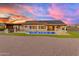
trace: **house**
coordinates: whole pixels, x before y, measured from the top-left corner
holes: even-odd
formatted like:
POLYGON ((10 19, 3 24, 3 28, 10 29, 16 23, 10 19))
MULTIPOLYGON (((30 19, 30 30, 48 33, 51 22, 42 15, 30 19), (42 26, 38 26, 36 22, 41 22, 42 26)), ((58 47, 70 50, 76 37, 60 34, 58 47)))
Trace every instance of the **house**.
POLYGON ((5 31, 6 33, 15 32, 20 32, 18 33, 25 31, 23 30, 23 26, 22 23, 23 25, 26 21, 31 20, 33 19, 30 19, 30 18, 19 15, 12 15, 14 16, 10 16, 8 19, 8 22, 5 22, 6 26, 6 30, 5 31))
POLYGON ((28 20, 15 20, 5 23, 6 25, 6 31, 7 33, 16 32, 20 32, 18 33, 23 32, 24 32, 24 27, 23 29, 24 25, 24 23, 28 20))
POLYGON ((26 33, 29 34, 63 34, 67 32, 66 29, 67 29, 67 25, 63 22, 59 20, 53 20, 51 21, 28 21, 24 24, 25 30, 26 33))
POLYGON ((0 30, 5 29, 4 31, 7 33, 12 32, 19 32, 23 31, 21 32, 25 31, 23 29, 23 25, 21 24, 23 24, 27 21, 31 21, 33 19, 31 18, 20 15, 13 15, 12 13, 12 15, 5 13, 0 13, 0 30))
POLYGON ((23 23, 6 23, 6 28, 5 32, 8 33, 12 33, 12 32, 16 33, 20 33, 23 32, 21 33, 25 32, 24 26, 23 23))
POLYGON ((4 31, 8 33, 9 32, 14 32, 14 30, 13 26, 17 24, 19 25, 26 21, 26 19, 22 16, 15 15, 11 16, 7 16, 6 18, 6 14, 0 14, 0 30, 1 32, 4 28, 5 30, 4 31))
POLYGON ((27 34, 63 34, 67 32, 66 29, 67 29, 67 25, 63 22, 59 20, 54 20, 50 21, 25 21, 22 23, 6 23, 6 27, 8 30, 8 32, 14 32, 18 33, 16 32, 21 33, 22 32, 23 34, 23 32, 27 34))

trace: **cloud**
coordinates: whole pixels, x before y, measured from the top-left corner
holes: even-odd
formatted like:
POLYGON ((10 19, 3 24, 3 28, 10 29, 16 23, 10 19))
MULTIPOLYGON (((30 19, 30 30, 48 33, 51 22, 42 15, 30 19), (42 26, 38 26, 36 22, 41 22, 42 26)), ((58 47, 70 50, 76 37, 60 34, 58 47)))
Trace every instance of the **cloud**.
POLYGON ((38 16, 43 17, 49 17, 48 13, 47 15, 46 13, 47 13, 45 9, 41 7, 35 6, 24 5, 20 5, 21 8, 22 6, 22 10, 23 9, 30 13, 35 17, 40 17, 38 16))
POLYGON ((72 18, 65 18, 64 20, 64 24, 65 22, 66 24, 71 25, 72 24, 71 20, 72 22, 72 18))
POLYGON ((33 5, 29 4, 7 4, 9 5, 5 4, 0 4, 0 12, 2 12, 14 14, 17 15, 15 14, 23 15, 27 17, 33 17, 30 19, 34 18, 40 20, 41 19, 45 19, 43 20, 47 19, 50 20, 47 18, 51 18, 51 20, 54 19, 61 20, 65 22, 67 24, 71 24, 75 22, 79 19, 78 15, 79 17, 79 6, 78 8, 79 3, 78 5, 73 4, 75 5, 69 4, 50 4, 46 5, 36 4, 33 5), (75 21, 76 17, 78 19, 75 21), (74 19, 74 22, 73 21, 74 19))
POLYGON ((17 14, 17 11, 12 8, 8 7, 0 7, 0 12, 10 13, 15 14, 17 14))
POLYGON ((77 14, 75 13, 74 12, 75 15, 72 15, 73 13, 71 13, 67 11, 70 11, 71 10, 66 10, 62 8, 62 10, 58 5, 54 4, 53 4, 49 7, 48 12, 49 10, 49 15, 53 18, 58 19, 56 20, 61 20, 67 24, 70 25, 74 22, 72 22, 74 16, 75 18, 77 14), (65 11, 66 11, 65 13, 64 10, 65 11), (66 13, 67 12, 68 13, 66 13))
POLYGON ((54 18, 57 19, 62 19, 64 16, 63 10, 62 12, 60 8, 59 8, 54 4, 53 4, 49 7, 48 12, 49 10, 49 15, 54 18))

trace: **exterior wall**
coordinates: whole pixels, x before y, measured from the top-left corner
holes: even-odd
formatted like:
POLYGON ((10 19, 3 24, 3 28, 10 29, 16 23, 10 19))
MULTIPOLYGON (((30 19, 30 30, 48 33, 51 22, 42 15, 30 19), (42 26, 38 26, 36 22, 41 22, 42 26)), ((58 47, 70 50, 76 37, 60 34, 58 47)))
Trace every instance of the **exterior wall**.
POLYGON ((22 25, 15 25, 13 26, 14 32, 24 32, 25 31, 25 27, 22 25))
POLYGON ((55 31, 57 35, 67 35, 68 34, 66 28, 67 30, 67 26, 60 26, 60 28, 55 31))
POLYGON ((6 26, 6 30, 5 31, 9 33, 12 32, 14 32, 13 25, 11 24, 7 24, 6 26))
POLYGON ((55 25, 47 25, 47 31, 55 31, 55 25))
POLYGON ((47 26, 43 25, 26 25, 27 27, 26 26, 25 31, 47 31, 47 26), (35 26, 37 28, 33 29, 30 29, 30 26, 35 26), (45 29, 38 28, 41 26, 45 26, 45 29))
POLYGON ((10 25, 12 24, 8 25, 10 24, 6 25, 5 33, 6 31, 6 33, 15 32, 15 33, 18 32, 18 33, 21 32, 25 32, 25 30, 24 25, 12 25, 14 24, 10 25))
POLYGON ((67 26, 65 26, 61 25, 58 29, 56 25, 55 27, 55 31, 61 30, 66 31, 67 26))
POLYGON ((66 28, 67 30, 67 26, 61 26, 61 30, 65 32, 67 31, 66 28))
POLYGON ((54 26, 54 30, 48 30, 48 27, 44 25, 24 25, 28 27, 25 27, 25 31, 53 31, 53 32, 62 30, 65 31, 66 31, 66 26, 60 26, 58 29, 57 27, 59 26, 55 25, 51 25, 54 26), (39 29, 39 26, 45 26, 45 29, 39 29), (30 29, 30 26, 36 26, 36 28, 34 29, 30 29))

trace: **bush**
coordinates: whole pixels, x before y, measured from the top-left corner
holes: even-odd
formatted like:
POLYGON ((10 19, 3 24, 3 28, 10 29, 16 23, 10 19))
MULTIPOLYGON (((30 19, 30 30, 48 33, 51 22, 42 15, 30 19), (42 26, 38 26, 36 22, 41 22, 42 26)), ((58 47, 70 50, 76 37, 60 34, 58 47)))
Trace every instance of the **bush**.
POLYGON ((4 31, 5 29, 3 26, 1 29, 0 27, 0 31, 4 31))

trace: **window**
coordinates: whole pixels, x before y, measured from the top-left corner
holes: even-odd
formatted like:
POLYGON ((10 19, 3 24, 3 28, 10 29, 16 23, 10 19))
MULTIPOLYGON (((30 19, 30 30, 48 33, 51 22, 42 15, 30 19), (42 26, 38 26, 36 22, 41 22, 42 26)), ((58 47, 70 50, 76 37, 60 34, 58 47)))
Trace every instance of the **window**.
POLYGON ((27 26, 24 27, 27 28, 27 26))
POLYGON ((61 29, 64 30, 64 28, 61 29))
POLYGON ((46 29, 46 26, 39 26, 39 29, 46 29))
POLYGON ((37 29, 37 27, 35 26, 29 26, 30 29, 37 29))
POLYGON ((32 26, 32 29, 37 29, 37 27, 36 26, 32 26))
POLYGON ((60 28, 60 26, 57 26, 57 28, 60 28))
POLYGON ((29 26, 30 29, 32 29, 32 26, 29 26))
POLYGON ((55 29, 54 26, 50 25, 48 26, 48 30, 50 30, 51 31, 55 29))
POLYGON ((63 25, 62 30, 66 30, 65 25, 64 27, 63 25))

